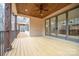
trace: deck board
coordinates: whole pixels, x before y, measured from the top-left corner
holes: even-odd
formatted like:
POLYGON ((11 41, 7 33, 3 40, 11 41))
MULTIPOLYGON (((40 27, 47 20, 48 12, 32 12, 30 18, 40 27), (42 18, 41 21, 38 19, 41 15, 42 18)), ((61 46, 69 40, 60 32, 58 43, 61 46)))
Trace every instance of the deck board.
POLYGON ((54 55, 58 56, 62 56, 67 55, 68 56, 69 55, 73 56, 74 55, 78 55, 79 57, 79 45, 72 43, 74 42, 70 43, 72 42, 68 42, 61 40, 57 40, 56 38, 50 39, 52 38, 42 37, 25 37, 27 36, 24 37, 23 35, 23 38, 21 33, 19 36, 18 34, 18 38, 13 41, 12 45, 13 49, 10 51, 5 53, 5 56, 56 56, 54 55))

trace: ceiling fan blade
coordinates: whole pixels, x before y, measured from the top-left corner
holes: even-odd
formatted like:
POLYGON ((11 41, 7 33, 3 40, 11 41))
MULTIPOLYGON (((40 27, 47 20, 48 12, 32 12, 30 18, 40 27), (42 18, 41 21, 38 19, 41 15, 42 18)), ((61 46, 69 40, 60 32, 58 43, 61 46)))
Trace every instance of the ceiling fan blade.
POLYGON ((45 10, 43 11, 47 11, 49 10, 45 10))
POLYGON ((38 11, 40 15, 41 14, 44 12, 42 11, 48 11, 48 9, 44 9, 47 5, 48 4, 40 3, 39 4, 35 4, 36 8, 37 7, 39 8, 33 11, 38 11))

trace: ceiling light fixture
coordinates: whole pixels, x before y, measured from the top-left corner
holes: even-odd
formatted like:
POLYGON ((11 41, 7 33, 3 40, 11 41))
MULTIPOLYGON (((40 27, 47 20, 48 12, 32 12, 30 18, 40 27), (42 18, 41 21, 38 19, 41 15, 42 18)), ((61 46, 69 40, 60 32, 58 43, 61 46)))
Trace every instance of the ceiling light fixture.
POLYGON ((42 12, 40 15, 43 16, 42 12))
POLYGON ((28 10, 29 9, 25 9, 26 13, 28 10))

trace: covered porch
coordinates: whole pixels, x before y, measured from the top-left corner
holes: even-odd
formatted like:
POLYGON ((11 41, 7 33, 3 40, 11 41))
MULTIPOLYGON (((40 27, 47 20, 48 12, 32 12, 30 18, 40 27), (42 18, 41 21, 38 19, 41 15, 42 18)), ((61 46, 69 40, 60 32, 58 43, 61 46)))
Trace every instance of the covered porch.
POLYGON ((30 3, 4 3, 6 4, 1 4, 0 9, 1 10, 0 15, 1 13, 0 18, 1 16, 0 21, 1 19, 0 24, 1 24, 0 31, 0 55, 3 56, 70 56, 68 55, 74 56, 72 55, 78 56, 79 54, 79 23, 79 5, 78 3, 74 4, 76 3, 46 3, 47 4, 41 3, 35 3, 37 4, 33 3, 32 4, 30 3))

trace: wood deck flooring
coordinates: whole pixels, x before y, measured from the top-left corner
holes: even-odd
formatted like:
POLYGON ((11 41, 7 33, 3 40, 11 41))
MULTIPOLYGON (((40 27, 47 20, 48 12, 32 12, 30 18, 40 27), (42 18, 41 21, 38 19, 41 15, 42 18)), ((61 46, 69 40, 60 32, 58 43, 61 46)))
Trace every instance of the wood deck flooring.
POLYGON ((26 37, 26 35, 24 36, 25 35, 20 33, 18 36, 18 38, 13 41, 12 45, 13 49, 10 51, 5 53, 5 56, 67 56, 65 55, 70 56, 71 54, 71 56, 75 55, 79 56, 79 45, 69 42, 68 42, 61 40, 57 40, 56 38, 50 39, 52 38, 42 37, 26 37))

